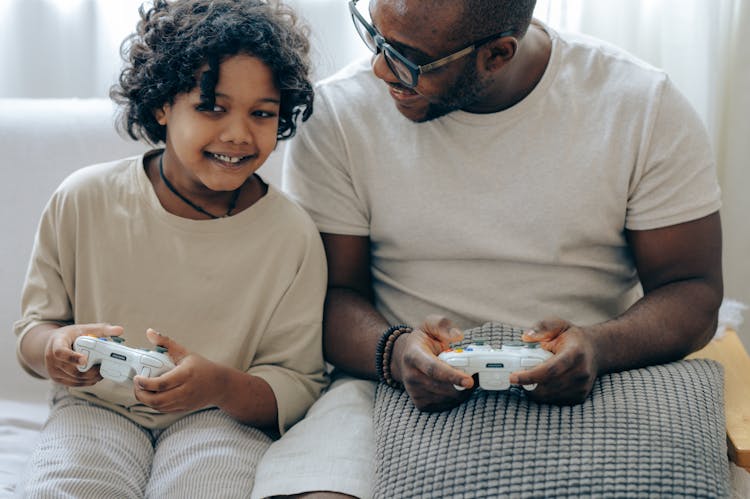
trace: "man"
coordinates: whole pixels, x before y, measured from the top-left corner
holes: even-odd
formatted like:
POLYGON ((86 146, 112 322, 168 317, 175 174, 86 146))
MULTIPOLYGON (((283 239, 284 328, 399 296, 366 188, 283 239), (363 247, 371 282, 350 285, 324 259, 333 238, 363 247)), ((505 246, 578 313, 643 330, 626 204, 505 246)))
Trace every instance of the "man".
POLYGON ((371 413, 374 378, 404 388, 420 410, 444 410, 464 401, 474 380, 436 358, 446 344, 461 337, 459 330, 493 320, 527 328, 526 339, 540 341, 554 356, 536 368, 512 374, 511 383, 539 385, 531 395, 542 403, 573 404, 584 401, 598 375, 678 359, 708 343, 714 331, 722 295, 720 200, 711 150, 701 121, 666 75, 616 48, 590 38, 561 35, 531 19, 534 0, 370 0, 369 12, 350 2, 355 27, 374 54, 369 64, 355 64, 319 85, 313 118, 289 146, 284 185, 315 218, 326 248, 330 276, 324 327, 325 356, 338 369, 362 380, 339 379, 300 423, 270 449, 259 470, 258 483, 272 478, 272 469, 287 463, 285 494, 327 490, 360 497, 371 495, 373 462, 371 413), (317 466, 288 461, 295 447, 321 445, 317 466), (316 479, 297 481, 302 474, 316 479))

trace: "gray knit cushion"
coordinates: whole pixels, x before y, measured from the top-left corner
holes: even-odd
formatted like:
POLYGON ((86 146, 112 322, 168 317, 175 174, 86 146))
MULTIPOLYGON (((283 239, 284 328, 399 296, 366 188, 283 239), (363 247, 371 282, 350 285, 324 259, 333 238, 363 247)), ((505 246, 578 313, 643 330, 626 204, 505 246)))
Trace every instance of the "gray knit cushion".
MULTIPOLYGON (((375 420, 377 455, 376 497, 389 498, 428 497, 472 498, 479 497, 723 497, 728 495, 729 472, 726 445, 723 394, 723 369, 719 363, 708 360, 689 360, 602 376, 596 382, 590 397, 580 405, 564 407, 535 403, 517 392, 495 392, 476 390, 469 400, 452 410, 440 413, 420 413, 405 393, 381 384, 376 391, 375 420)), ((466 343, 481 336, 497 348, 501 342, 518 338, 521 331, 495 324, 466 331, 466 343)))

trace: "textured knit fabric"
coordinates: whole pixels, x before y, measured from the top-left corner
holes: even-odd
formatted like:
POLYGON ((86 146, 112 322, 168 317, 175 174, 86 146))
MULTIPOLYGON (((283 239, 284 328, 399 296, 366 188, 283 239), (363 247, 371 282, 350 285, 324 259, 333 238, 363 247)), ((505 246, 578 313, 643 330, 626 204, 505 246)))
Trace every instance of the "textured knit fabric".
MULTIPOLYGON (((231 217, 212 220, 191 220, 172 215, 162 207, 144 170, 142 156, 80 169, 60 184, 43 213, 22 298, 22 318, 15 326, 19 346, 24 334, 39 323, 108 323, 123 326, 128 347, 152 348, 144 333, 150 326, 209 360, 261 377, 269 384, 276 398, 281 433, 301 418, 325 385, 321 338, 322 307, 326 285, 326 263, 320 237, 307 213, 270 185, 267 194, 247 209, 231 217)), ((75 395, 110 409, 147 428, 164 428, 185 414, 161 414, 134 399, 132 384, 103 380, 92 387, 68 389, 75 395)))
POLYGON ((50 416, 40 435, 40 443, 32 455, 18 491, 20 497, 57 499, 69 497, 78 499, 127 498, 182 499, 191 497, 247 498, 252 486, 256 465, 271 441, 269 437, 256 429, 237 422, 220 410, 210 409, 190 414, 163 431, 146 429, 112 411, 77 398, 60 389, 51 409, 50 416))
POLYGON ((533 91, 519 103, 501 112, 480 115, 457 111, 426 123, 413 123, 397 112, 386 84, 373 76, 368 58, 321 83, 316 92, 315 113, 289 145, 283 186, 309 211, 322 232, 370 237, 372 275, 377 308, 391 323, 419 324, 428 314, 443 314, 465 329, 495 320, 528 328, 543 317, 560 316, 584 326, 619 316, 640 296, 640 286, 623 229, 652 229, 694 220, 717 211, 720 206, 714 159, 705 129, 698 116, 664 73, 615 48, 593 39, 558 34, 548 28, 552 41, 551 57, 545 73, 533 91))
MULTIPOLYGON (((477 390, 469 400, 452 410, 438 413, 419 413, 405 393, 380 384, 375 395, 375 423, 377 454, 376 498, 584 497, 610 498, 676 497, 725 497, 728 493, 728 467, 723 396, 723 371, 719 363, 707 360, 689 360, 602 376, 597 380, 590 396, 582 405, 563 407, 530 402, 520 391, 496 392, 477 390)), ((481 336, 498 348, 503 340, 518 339, 520 332, 494 323, 467 332, 467 341, 481 336)))

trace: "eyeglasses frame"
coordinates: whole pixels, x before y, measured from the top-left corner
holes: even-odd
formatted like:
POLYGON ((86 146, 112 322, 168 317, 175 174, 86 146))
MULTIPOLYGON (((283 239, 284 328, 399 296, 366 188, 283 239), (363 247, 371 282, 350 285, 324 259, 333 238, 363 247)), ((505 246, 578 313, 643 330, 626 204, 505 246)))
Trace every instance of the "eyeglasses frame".
MULTIPOLYGON (((513 35, 514 30, 508 30, 479 39, 453 53, 426 64, 418 65, 409 60, 388 42, 361 14, 356 7, 358 0, 349 0, 349 8, 353 22, 361 24, 369 33, 376 45, 374 53, 383 52, 389 68, 402 84, 410 88, 417 87, 419 75, 427 73, 461 58, 477 50, 480 46, 497 39, 513 35), (386 51, 390 56, 394 57, 408 69, 412 77, 412 82, 405 81, 392 66, 389 57, 385 57, 386 51)), ((370 48, 367 40, 362 39, 366 46, 370 48)), ((356 32, 362 37, 355 25, 356 32)))

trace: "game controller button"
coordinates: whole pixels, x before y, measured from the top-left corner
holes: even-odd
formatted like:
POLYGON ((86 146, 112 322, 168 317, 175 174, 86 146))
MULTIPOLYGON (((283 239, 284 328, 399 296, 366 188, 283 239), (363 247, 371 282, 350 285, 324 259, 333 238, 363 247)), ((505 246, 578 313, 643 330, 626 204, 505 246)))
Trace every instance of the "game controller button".
POLYGON ((156 368, 165 366, 163 362, 157 359, 150 357, 145 356, 141 358, 141 363, 144 365, 156 368))
POLYGON ((111 340, 119 344, 120 344, 124 343, 125 339, 121 337, 117 336, 113 336, 115 337, 111 337, 111 340))
POLYGON ((161 346, 156 346, 155 349, 156 352, 161 353, 165 353, 169 350, 165 347, 161 346))
POLYGON ((455 352, 460 353, 461 353, 465 350, 461 348, 457 348, 456 350, 455 348, 455 352))

